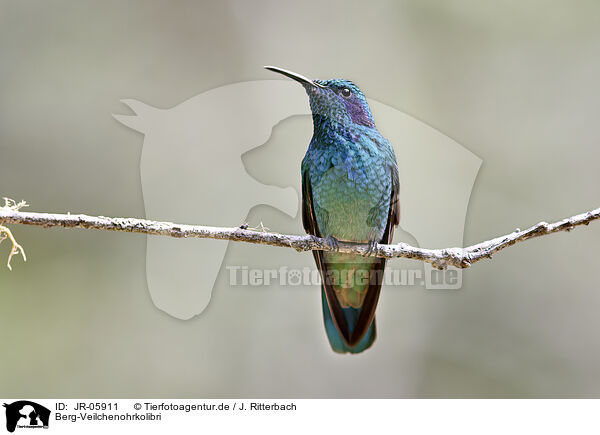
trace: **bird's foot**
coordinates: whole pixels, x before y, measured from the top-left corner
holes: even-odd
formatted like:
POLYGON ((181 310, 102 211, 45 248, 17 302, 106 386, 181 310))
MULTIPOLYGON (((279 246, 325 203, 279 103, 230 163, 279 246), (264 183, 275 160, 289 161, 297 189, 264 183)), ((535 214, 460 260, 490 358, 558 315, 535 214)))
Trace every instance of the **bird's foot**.
POLYGON ((375 240, 370 240, 368 244, 368 248, 366 252, 362 255, 365 257, 368 257, 375 253, 376 253, 377 249, 378 242, 375 240))
POLYGON ((333 251, 338 252, 339 252, 339 244, 338 240, 334 237, 333 236, 329 236, 325 238, 326 245, 327 244, 333 251))

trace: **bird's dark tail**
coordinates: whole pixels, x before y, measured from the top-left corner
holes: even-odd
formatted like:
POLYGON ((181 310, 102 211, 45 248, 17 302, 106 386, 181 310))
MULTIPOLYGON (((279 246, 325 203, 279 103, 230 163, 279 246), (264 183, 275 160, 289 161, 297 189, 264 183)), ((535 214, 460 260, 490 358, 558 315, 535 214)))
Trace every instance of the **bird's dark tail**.
MULTIPOLYGON (((333 350, 338 353, 360 353, 369 348, 374 342, 376 338, 376 331, 375 320, 374 318, 368 330, 363 337, 355 346, 351 347, 346 344, 342 336, 334 324, 328 304, 324 289, 322 287, 322 302, 324 323, 329 342, 333 350)), ((361 309, 353 308, 342 308, 342 310, 351 331, 357 323, 361 309)))

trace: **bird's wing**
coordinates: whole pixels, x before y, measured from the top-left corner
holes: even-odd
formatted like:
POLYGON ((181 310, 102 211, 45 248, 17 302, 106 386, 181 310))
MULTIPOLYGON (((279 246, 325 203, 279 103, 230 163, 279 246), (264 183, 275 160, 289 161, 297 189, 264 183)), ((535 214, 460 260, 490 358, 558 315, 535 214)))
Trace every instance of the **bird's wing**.
POLYGON ((384 244, 388 244, 392 242, 394 230, 394 227, 399 225, 400 219, 400 203, 399 198, 400 186, 397 166, 395 162, 391 169, 392 186, 390 207, 386 231, 382 240, 380 243, 384 244))
POLYGON ((312 201, 312 191, 308 169, 307 171, 303 171, 302 184, 302 220, 305 231, 309 234, 319 237, 321 237, 317 224, 312 201))

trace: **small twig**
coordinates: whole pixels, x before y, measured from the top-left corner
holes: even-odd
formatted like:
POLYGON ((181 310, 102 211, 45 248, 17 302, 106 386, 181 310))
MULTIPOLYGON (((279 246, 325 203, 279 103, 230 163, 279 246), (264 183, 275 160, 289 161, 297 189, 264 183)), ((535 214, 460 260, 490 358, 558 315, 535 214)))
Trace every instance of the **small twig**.
POLYGON ((239 227, 243 229, 248 229, 254 231, 260 231, 264 233, 268 232, 270 229, 264 225, 262 221, 260 221, 259 226, 255 227, 250 227, 249 229, 247 223, 245 228, 239 227))
MULTIPOLYGON (((7 265, 8 269, 12 271, 11 262, 13 255, 21 254, 23 256, 23 260, 26 261, 26 255, 24 250, 22 246, 17 242, 12 233, 7 227, 0 225, 0 244, 8 237, 12 243, 11 250, 8 258, 7 265)), ((13 200, 7 197, 3 198, 5 202, 4 206, 0 207, 0 212, 1 210, 12 211, 18 211, 22 208, 29 206, 25 201, 21 201, 17 203, 13 200)))
MULTIPOLYGON (((227 228, 177 224, 168 222, 158 222, 144 219, 99 217, 83 215, 36 213, 27 213, 8 208, 0 208, 0 223, 35 225, 46 227, 80 228, 130 232, 184 238, 190 237, 228 240, 283 247, 291 247, 299 251, 319 250, 330 251, 334 249, 323 239, 307 235, 302 236, 256 231, 239 227, 227 228)), ((467 268, 476 262, 486 258, 507 247, 532 238, 562 231, 569 231, 576 226, 585 225, 600 218, 600 208, 567 218, 551 224, 541 222, 526 230, 517 230, 512 233, 464 248, 427 249, 414 247, 404 243, 392 245, 377 245, 369 255, 385 258, 408 258, 422 261, 432 264, 435 268, 444 269, 449 266, 460 268, 467 268)), ((349 242, 339 242, 339 252, 359 255, 368 254, 369 245, 349 242)))
POLYGON ((22 254, 24 262, 27 260, 25 252, 22 246, 18 244, 11 232, 7 227, 0 225, 0 243, 8 237, 12 243, 11 251, 8 258, 7 265, 8 269, 12 271, 11 262, 13 255, 22 254))

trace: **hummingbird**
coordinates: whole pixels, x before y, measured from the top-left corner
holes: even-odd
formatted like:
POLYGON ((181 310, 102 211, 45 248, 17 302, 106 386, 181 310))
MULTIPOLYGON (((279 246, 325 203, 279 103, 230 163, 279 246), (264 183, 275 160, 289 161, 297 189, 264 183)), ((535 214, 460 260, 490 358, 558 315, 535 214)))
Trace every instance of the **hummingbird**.
POLYGON ((325 239, 332 251, 313 250, 313 255, 321 276, 321 296, 325 328, 331 348, 338 353, 359 353, 371 347, 376 337, 375 314, 384 274, 386 259, 370 256, 378 243, 387 244, 392 242, 394 227, 398 225, 400 216, 399 197, 399 177, 396 156, 390 143, 377 129, 369 106, 363 93, 353 82, 341 79, 311 80, 299 74, 275 66, 265 66, 268 70, 281 74, 300 83, 308 94, 313 123, 313 135, 301 165, 302 187, 302 218, 304 229, 308 234, 325 239), (339 241, 369 245, 367 256, 338 253, 339 241))

